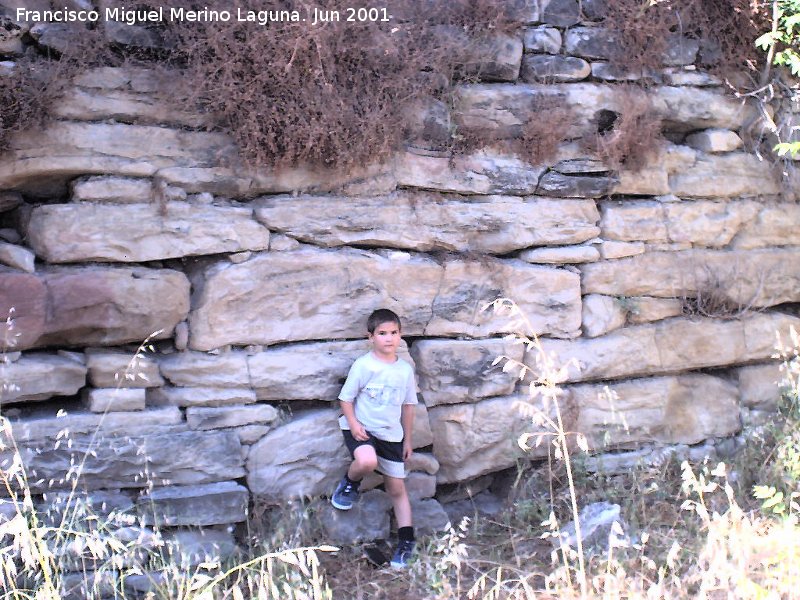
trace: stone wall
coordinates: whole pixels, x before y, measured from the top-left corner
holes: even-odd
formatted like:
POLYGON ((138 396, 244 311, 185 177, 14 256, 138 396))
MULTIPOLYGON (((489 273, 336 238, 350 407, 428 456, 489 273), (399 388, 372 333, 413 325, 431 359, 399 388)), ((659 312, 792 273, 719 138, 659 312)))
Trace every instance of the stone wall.
MULTIPOLYGON (((103 68, 86 72, 57 106, 58 120, 43 130, 20 135, 0 161, 0 314, 14 313, 0 330, 5 352, 1 401, 37 493, 70 487, 81 459, 80 489, 105 493, 168 525, 216 525, 243 521, 252 495, 272 503, 329 493, 347 463, 333 404, 351 362, 364 351, 365 315, 378 306, 401 313, 407 343, 401 353, 416 366, 420 395, 409 484, 422 528, 440 526, 446 518, 433 495, 453 497, 454 484, 488 485, 492 475, 521 459, 515 437, 534 428, 519 406, 530 405, 527 383, 491 364, 501 354, 536 366, 535 353, 507 341, 511 320, 480 308, 497 297, 512 298, 529 318, 529 330, 566 368, 564 387, 570 427, 586 434, 594 451, 697 445, 732 436, 749 420, 768 417, 777 397, 774 337, 800 324, 794 304, 800 301, 800 211, 791 181, 741 143, 758 121, 753 107, 726 94, 723 82, 695 67, 697 44, 680 39, 646 92, 670 139, 641 172, 615 171, 574 143, 565 143, 551 162, 536 165, 491 146, 464 157, 438 153, 421 137, 387 164, 366 165, 356 174, 308 168, 252 170, 239 165, 230 139, 205 131, 199 118, 154 101, 155 78, 148 70, 103 68)), ((498 38, 481 82, 462 86, 446 121, 510 136, 529 120, 549 118, 532 111, 536 97, 555 96, 575 110, 568 136, 596 132, 600 115, 620 110, 616 82, 633 79, 605 61, 610 35, 593 20, 592 3, 585 0, 583 21, 574 0, 531 3, 528 28, 517 38, 498 38)), ((376 490, 367 504, 385 516, 387 500, 376 490)))

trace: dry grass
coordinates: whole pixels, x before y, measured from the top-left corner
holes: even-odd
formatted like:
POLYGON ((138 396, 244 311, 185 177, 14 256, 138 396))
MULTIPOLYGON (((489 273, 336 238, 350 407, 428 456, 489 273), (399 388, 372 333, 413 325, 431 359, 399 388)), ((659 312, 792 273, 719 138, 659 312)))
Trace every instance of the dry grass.
POLYGON ((753 0, 658 0, 654 2, 644 2, 640 0, 616 0, 608 2, 604 25, 618 34, 617 53, 612 58, 613 63, 625 71, 637 72, 660 67, 663 55, 671 43, 670 34, 679 35, 701 41, 700 65, 724 77, 736 73, 752 73, 755 87, 757 71, 766 58, 754 45, 755 39, 769 28, 770 3, 753 0))
MULTIPOLYGON (((8 495, 16 500, 17 515, 0 525, 3 595, 7 599, 61 598, 70 557, 82 556, 87 563, 109 574, 112 593, 118 598, 138 596, 124 586, 125 579, 136 573, 150 573, 155 584, 147 597, 189 600, 256 598, 324 599, 329 598, 390 599, 401 598, 494 600, 548 598, 795 598, 800 590, 800 531, 798 527, 800 466, 800 443, 794 434, 799 422, 800 336, 793 330, 788 341, 779 343, 777 357, 783 359, 786 424, 778 422, 760 444, 747 444, 746 464, 717 465, 665 462, 656 467, 631 469, 619 474, 587 473, 581 466, 581 436, 565 430, 558 407, 563 372, 542 352, 532 366, 533 392, 557 404, 546 411, 530 411, 532 432, 520 444, 541 443, 550 449, 549 459, 530 470, 519 472, 508 495, 507 509, 494 517, 477 516, 460 522, 441 535, 421 539, 419 555, 409 570, 374 569, 365 561, 358 546, 336 550, 327 545, 318 517, 320 500, 272 509, 256 509, 240 540, 247 551, 226 565, 212 560, 194 567, 163 551, 142 551, 140 539, 121 539, 118 524, 132 525, 123 514, 101 516, 90 511, 74 493, 55 519, 37 511, 20 460, 5 463, 0 473, 8 495), (601 500, 619 504, 627 526, 623 534, 612 529, 609 540, 586 548, 551 544, 554 532, 575 516, 578 506, 601 500), (756 464, 769 489, 760 493, 762 512, 739 472, 756 464)), ((17 456, 6 420, 1 451, 17 456)), ((92 599, 110 595, 94 582, 80 595, 92 599)), ((517 336, 518 341, 537 347, 536 340, 517 336)))
POLYGON ((647 96, 636 85, 618 85, 615 89, 618 108, 612 122, 595 135, 583 141, 586 147, 599 157, 606 165, 615 170, 623 168, 635 172, 641 170, 659 153, 664 141, 661 133, 662 123, 660 118, 653 109, 647 96))

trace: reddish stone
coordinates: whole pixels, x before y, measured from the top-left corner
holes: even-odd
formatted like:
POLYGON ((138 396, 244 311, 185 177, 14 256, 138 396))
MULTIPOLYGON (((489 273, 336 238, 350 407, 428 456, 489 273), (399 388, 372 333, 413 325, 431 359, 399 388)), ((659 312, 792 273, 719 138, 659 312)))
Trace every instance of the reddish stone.
POLYGON ((42 281, 36 275, 12 271, 0 270, 0 351, 15 350, 22 350, 32 347, 43 332, 46 312, 46 289, 42 281))
POLYGON ((130 342, 140 342, 160 330, 155 339, 170 337, 177 324, 185 319, 189 308, 189 282, 182 272, 164 269, 94 267, 54 269, 42 274, 48 293, 48 316, 43 337, 39 340, 39 345, 113 345, 130 342))

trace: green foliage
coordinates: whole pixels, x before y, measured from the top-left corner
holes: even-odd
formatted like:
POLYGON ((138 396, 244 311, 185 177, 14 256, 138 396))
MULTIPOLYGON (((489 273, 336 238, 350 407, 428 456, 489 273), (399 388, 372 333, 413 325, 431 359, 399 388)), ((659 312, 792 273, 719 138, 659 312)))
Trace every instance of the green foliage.
POLYGON ((773 64, 787 66, 794 75, 800 75, 800 55, 798 51, 798 43, 800 31, 800 0, 777 0, 775 7, 773 30, 763 34, 755 42, 756 46, 771 53, 773 58, 773 64))

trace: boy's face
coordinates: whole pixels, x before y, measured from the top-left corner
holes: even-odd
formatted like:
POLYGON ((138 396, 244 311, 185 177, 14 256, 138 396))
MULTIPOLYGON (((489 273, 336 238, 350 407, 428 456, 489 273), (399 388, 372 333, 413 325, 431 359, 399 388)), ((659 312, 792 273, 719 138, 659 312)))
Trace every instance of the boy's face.
POLYGON ((373 332, 368 334, 368 338, 373 345, 373 349, 375 353, 382 357, 389 358, 394 358, 401 340, 401 334, 399 325, 394 322, 390 321, 379 324, 373 332))

